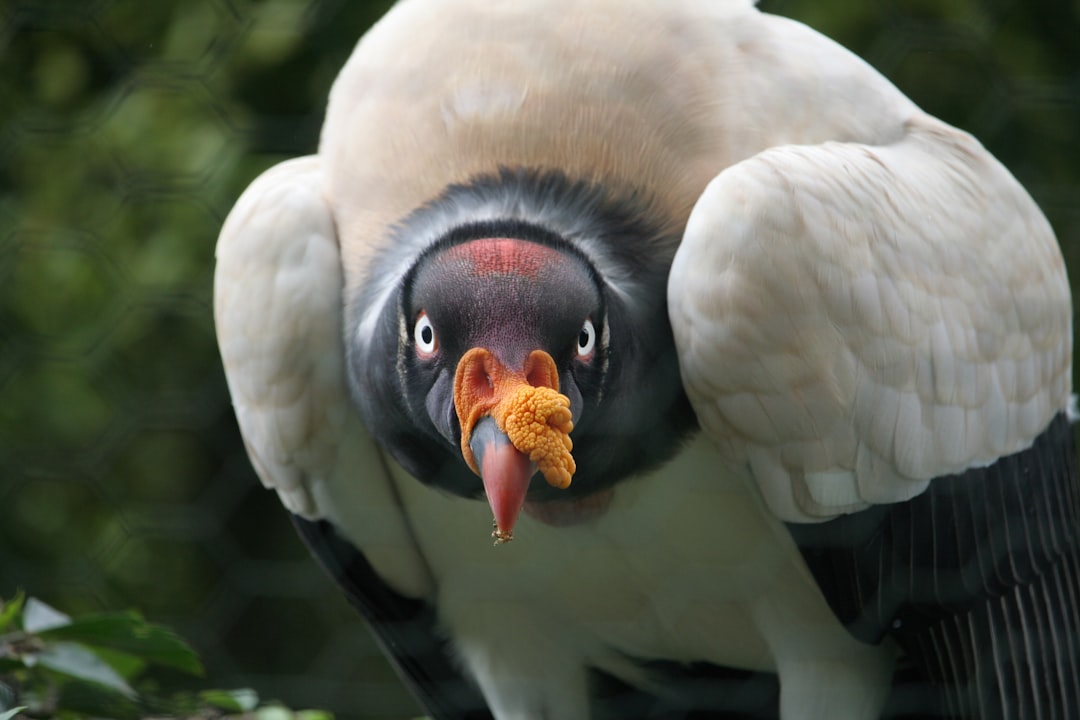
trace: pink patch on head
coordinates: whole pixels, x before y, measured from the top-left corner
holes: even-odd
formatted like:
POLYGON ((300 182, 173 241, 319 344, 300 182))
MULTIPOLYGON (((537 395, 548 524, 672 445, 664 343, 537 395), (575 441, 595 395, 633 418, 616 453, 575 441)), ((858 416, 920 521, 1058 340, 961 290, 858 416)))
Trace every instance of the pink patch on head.
POLYGON ((447 257, 469 264, 471 275, 479 276, 515 274, 528 278, 535 279, 543 267, 553 265, 562 259, 558 251, 538 243, 509 238, 485 238, 462 243, 447 250, 447 257))

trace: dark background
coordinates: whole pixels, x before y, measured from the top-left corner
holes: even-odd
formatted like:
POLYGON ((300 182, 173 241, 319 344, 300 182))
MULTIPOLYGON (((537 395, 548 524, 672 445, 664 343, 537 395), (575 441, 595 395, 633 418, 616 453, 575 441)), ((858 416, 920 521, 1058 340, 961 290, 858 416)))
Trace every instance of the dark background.
MULTIPOLYGON (((221 222, 238 195, 257 173, 284 158, 314 152, 329 85, 363 30, 387 9, 389 2, 255 0, 0 1, 0 597, 22 588, 69 612, 133 608, 180 631, 199 648, 214 686, 251 686, 294 707, 325 706, 343 717, 404 718, 419 714, 375 649, 363 625, 302 549, 275 497, 259 486, 240 443, 214 341, 211 302, 214 245, 221 222)), ((1080 8, 1076 0, 899 0, 854 4, 841 0, 771 0, 761 8, 805 21, 863 56, 929 112, 973 133, 1018 176, 1049 216, 1071 267, 1080 268, 1080 8)))

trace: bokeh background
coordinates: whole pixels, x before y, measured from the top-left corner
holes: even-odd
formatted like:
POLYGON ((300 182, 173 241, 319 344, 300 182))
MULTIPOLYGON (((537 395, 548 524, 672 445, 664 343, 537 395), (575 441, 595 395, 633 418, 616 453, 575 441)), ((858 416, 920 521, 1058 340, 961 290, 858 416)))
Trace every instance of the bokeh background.
MULTIPOLYGON (((302 549, 274 495, 262 490, 247 462, 231 410, 214 340, 211 305, 214 242, 223 218, 248 181, 275 162, 315 150, 328 88, 359 36, 392 3, 340 0, 0 0, 0 598, 22 588, 69 612, 132 608, 174 627, 199 649, 214 687, 251 686, 294 707, 327 707, 343 718, 406 718, 420 714, 381 658, 363 625, 302 549)), ((1080 276, 1080 2, 1068 0, 762 0, 761 8, 805 21, 866 58, 925 109, 974 134, 1013 171, 1050 217, 1074 276, 1080 276)))

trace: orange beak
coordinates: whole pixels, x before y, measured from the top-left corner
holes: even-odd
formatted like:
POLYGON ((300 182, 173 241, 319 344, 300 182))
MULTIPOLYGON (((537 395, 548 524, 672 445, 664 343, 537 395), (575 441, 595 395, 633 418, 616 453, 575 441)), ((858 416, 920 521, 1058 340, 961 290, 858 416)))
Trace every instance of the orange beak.
POLYGON ((561 488, 568 487, 576 467, 571 454, 572 444, 569 435, 573 428, 569 399, 560 393, 557 369, 551 355, 541 350, 531 352, 521 372, 508 369, 487 349, 476 347, 466 352, 458 364, 455 376, 454 401, 461 429, 461 453, 468 466, 481 477, 495 520, 494 536, 497 544, 511 540, 514 526, 524 504, 531 476, 539 469, 549 484, 561 488))

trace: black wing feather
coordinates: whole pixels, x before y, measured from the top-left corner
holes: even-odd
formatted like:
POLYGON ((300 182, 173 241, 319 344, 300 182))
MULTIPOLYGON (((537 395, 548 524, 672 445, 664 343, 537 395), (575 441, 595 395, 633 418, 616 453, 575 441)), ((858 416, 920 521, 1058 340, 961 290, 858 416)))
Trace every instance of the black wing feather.
POLYGON ((1080 503, 1075 462, 1075 442, 1067 416, 1060 414, 1029 449, 1001 459, 997 464, 935 479, 925 493, 907 502, 877 507, 817 525, 788 525, 833 611, 855 636, 869 643, 893 636, 922 679, 944 690, 938 702, 925 715, 961 718, 1080 718, 1080 503))
POLYGON ((331 524, 325 521, 309 521, 293 514, 292 520, 300 536, 323 567, 343 589, 347 597, 366 620, 387 658, 391 661, 402 680, 434 720, 488 720, 492 717, 478 689, 458 669, 438 628, 433 608, 426 602, 401 595, 390 588, 375 571, 364 555, 338 534, 331 524))

